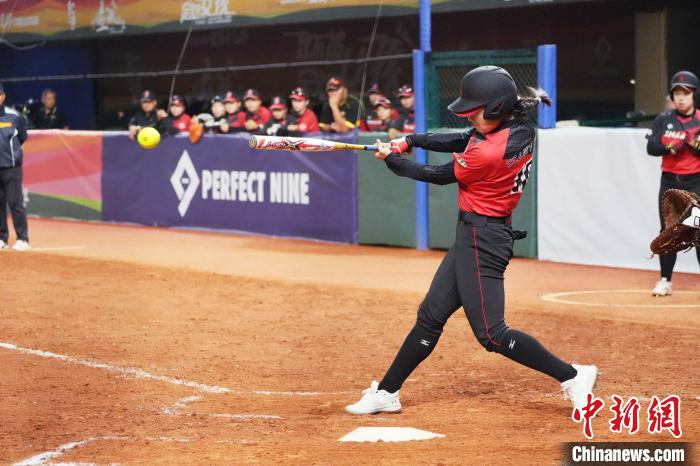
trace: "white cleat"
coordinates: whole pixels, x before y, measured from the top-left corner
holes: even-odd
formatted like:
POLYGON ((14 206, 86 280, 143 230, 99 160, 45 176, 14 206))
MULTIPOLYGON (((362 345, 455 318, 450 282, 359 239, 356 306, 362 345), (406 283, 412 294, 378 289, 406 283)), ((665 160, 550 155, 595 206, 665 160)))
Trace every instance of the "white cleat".
POLYGON ((390 393, 384 390, 378 390, 378 381, 372 381, 370 388, 363 390, 363 396, 357 403, 346 406, 345 410, 349 413, 356 415, 373 414, 382 412, 391 413, 399 412, 401 409, 401 404, 399 398, 399 390, 394 393, 390 393))
POLYGON ((668 281, 664 276, 656 284, 656 285, 652 291, 652 295, 659 297, 668 296, 672 294, 672 282, 668 281))
POLYGON ((588 404, 587 395, 592 392, 596 384, 598 373, 598 368, 593 365, 585 365, 571 364, 577 371, 577 375, 572 379, 562 382, 561 387, 564 394, 564 399, 568 399, 572 401, 574 407, 579 409, 584 407, 588 404))
POLYGON ((0 250, 4 250, 9 248, 8 244, 5 241, 1 240, 0 241, 0 250))
POLYGON ((12 249, 15 251, 20 251, 20 252, 32 250, 30 245, 29 242, 22 240, 17 240, 13 246, 12 249))

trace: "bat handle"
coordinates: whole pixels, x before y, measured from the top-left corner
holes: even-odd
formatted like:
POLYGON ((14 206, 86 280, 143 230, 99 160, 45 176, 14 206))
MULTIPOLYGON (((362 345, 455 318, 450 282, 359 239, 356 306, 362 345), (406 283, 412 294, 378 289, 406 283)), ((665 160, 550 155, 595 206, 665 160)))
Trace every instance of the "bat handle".
POLYGON ((369 151, 378 151, 378 149, 377 145, 366 145, 364 148, 364 150, 369 151))

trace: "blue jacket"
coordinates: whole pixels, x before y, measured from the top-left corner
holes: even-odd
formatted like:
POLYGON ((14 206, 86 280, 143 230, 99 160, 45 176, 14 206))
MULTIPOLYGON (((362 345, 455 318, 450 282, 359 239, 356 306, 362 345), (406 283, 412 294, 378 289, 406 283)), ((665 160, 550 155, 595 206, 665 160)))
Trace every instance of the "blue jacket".
POLYGON ((17 112, 4 106, 0 106, 0 168, 7 168, 21 166, 23 154, 22 149, 22 145, 27 139, 28 135, 25 121, 17 112))

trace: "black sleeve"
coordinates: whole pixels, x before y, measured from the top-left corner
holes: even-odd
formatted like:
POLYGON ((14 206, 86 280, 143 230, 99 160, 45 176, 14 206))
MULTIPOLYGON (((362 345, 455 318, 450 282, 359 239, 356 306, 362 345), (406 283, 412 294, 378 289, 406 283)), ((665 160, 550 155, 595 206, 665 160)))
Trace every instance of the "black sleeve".
POLYGON ((417 163, 409 158, 400 156, 396 154, 391 154, 384 159, 387 167, 398 176, 407 177, 418 181, 422 181, 439 185, 445 185, 457 182, 454 172, 454 159, 443 165, 424 165, 417 163))
POLYGON ((664 129, 667 113, 660 113, 655 119, 651 128, 651 134, 647 135, 647 154, 654 156, 660 156, 668 154, 669 150, 662 144, 661 139, 664 129))
POLYGON ((332 124, 334 121, 332 112, 328 103, 324 103, 319 120, 319 124, 320 123, 328 125, 332 124))
POLYGON ((162 134, 167 134, 173 136, 179 133, 179 130, 173 125, 173 121, 172 117, 168 116, 160 121, 159 128, 159 132, 162 134))
POLYGON ((395 129, 399 131, 403 131, 404 124, 406 117, 402 114, 400 114, 397 118, 390 121, 387 127, 389 129, 395 129))
POLYGON ((466 148, 473 130, 463 133, 433 133, 413 134, 406 137, 411 146, 439 152, 463 152, 466 148))
POLYGON ((56 125, 58 129, 64 129, 68 127, 68 123, 66 113, 60 110, 57 110, 56 115, 56 125))
POLYGON ((20 144, 22 144, 28 139, 27 126, 27 125, 24 118, 21 115, 17 117, 18 122, 17 124, 18 138, 20 142, 20 144))

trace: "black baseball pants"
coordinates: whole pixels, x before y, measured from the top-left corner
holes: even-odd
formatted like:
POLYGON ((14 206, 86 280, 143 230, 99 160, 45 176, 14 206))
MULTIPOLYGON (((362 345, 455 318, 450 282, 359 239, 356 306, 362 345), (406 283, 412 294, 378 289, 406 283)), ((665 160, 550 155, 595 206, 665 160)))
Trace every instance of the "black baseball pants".
POLYGON ((20 167, 0 168, 0 239, 7 243, 9 237, 9 233, 6 210, 6 206, 9 206, 17 238, 20 240, 28 241, 28 228, 22 188, 22 178, 23 174, 21 165, 20 167))
POLYGON ((461 213, 457 227, 455 244, 450 248, 437 271, 427 294, 419 307, 417 322, 407 337, 389 370, 380 384, 380 388, 392 393, 400 389, 403 383, 413 370, 430 354, 437 343, 446 322, 457 309, 463 307, 474 335, 486 350, 499 353, 519 363, 554 377, 561 382, 573 378, 576 374, 576 370, 547 351, 537 340, 522 332, 508 327, 504 318, 504 273, 513 253, 513 234, 507 219, 486 217, 470 213, 461 213))
MULTIPOLYGON (((658 201, 660 222, 662 231, 666 228, 663 213, 662 202, 664 193, 669 189, 679 189, 695 193, 700 195, 700 173, 685 175, 678 175, 667 172, 662 172, 658 201)), ((663 254, 659 255, 661 273, 661 277, 665 277, 668 281, 672 281, 672 275, 675 265, 677 257, 677 253, 663 254)), ((698 263, 700 264, 700 248, 695 248, 698 263)))

